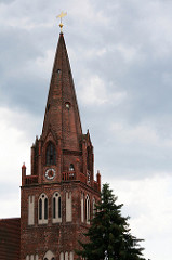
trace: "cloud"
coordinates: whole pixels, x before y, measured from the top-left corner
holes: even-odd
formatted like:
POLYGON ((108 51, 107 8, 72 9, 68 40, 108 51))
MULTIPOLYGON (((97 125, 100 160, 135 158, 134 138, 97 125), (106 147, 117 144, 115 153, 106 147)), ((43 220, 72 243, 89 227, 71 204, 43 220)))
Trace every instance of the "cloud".
POLYGON ((35 134, 39 130, 40 133, 41 125, 41 120, 35 117, 25 113, 21 111, 14 111, 4 107, 4 108, 0 107, 0 126, 1 124, 0 133, 0 143, 3 148, 3 152, 1 155, 0 159, 2 175, 1 176, 1 182, 6 182, 13 183, 20 180, 21 176, 20 172, 24 161, 25 161, 28 169, 30 164, 29 158, 30 160, 30 147, 34 140, 35 134), (40 122, 36 123, 38 119, 40 122))
POLYGON ((20 217, 20 188, 22 180, 22 166, 25 161, 27 169, 27 174, 30 174, 30 145, 34 142, 36 133, 40 133, 41 127, 41 118, 36 117, 30 114, 24 113, 24 111, 11 110, 10 108, 4 107, 0 107, 0 138, 1 150, 0 163, 1 167, 0 182, 0 202, 2 206, 1 214, 0 218, 20 217))
POLYGON ((135 0, 119 1, 108 0, 105 5, 103 1, 72 1, 64 0, 62 6, 57 5, 57 1, 35 0, 32 4, 30 0, 1 1, 0 16, 1 29, 0 38, 1 57, 0 62, 0 126, 1 145, 5 151, 1 158, 1 187, 10 187, 8 200, 4 199, 4 190, 1 189, 3 212, 4 217, 19 215, 18 188, 21 182, 21 165, 25 160, 29 171, 30 146, 35 139, 35 135, 41 132, 44 109, 46 103, 54 56, 59 30, 56 15, 62 11, 67 11, 68 15, 64 19, 64 31, 70 62, 77 90, 82 124, 84 133, 89 127, 94 148, 95 160, 95 168, 100 169, 103 175, 103 180, 109 180, 117 193, 122 203, 127 204, 123 212, 132 216, 131 225, 136 234, 146 239, 145 245, 148 258, 159 260, 163 258, 167 260, 172 259, 169 250, 172 241, 170 235, 171 225, 167 231, 167 223, 171 223, 171 195, 169 191, 171 183, 172 155, 172 104, 171 99, 172 93, 171 82, 172 54, 171 41, 172 19, 171 15, 172 5, 171 1, 139 1, 135 0), (9 197, 17 197, 12 202, 15 207, 10 206, 9 197), (164 220, 161 224, 160 218, 164 220))
POLYGON ((116 106, 120 103, 124 101, 126 97, 127 93, 118 91, 116 90, 115 92, 115 88, 110 81, 108 84, 111 84, 111 89, 112 87, 114 92, 108 93, 107 88, 108 90, 107 84, 100 78, 96 75, 90 76, 89 79, 85 80, 87 79, 83 80, 81 78, 80 86, 82 86, 79 93, 80 93, 81 102, 82 102, 85 104, 96 106, 94 105, 100 105, 98 106, 108 103, 115 103, 116 106))
POLYGON ((171 155, 172 145, 171 138, 166 136, 163 130, 154 125, 149 121, 144 121, 138 124, 132 124, 117 119, 108 123, 108 127, 106 130, 107 137, 101 141, 101 134, 97 147, 95 148, 100 158, 95 157, 100 169, 102 169, 103 174, 122 179, 144 179, 153 176, 158 172, 160 176, 164 172, 171 175, 172 164, 171 162, 172 160, 171 155), (106 163, 104 163, 103 157, 106 158, 106 163), (103 145, 103 155, 101 152, 103 145))
POLYGON ((143 125, 145 124, 139 125, 134 125, 132 129, 128 126, 122 125, 122 123, 117 123, 115 122, 112 127, 112 130, 114 134, 115 138, 122 140, 120 141, 126 143, 140 142, 144 144, 145 143, 153 144, 157 145, 159 137, 155 131, 147 126, 143 125))
POLYGON ((0 4, 9 4, 15 1, 16 0, 0 0, 0 4))
POLYGON ((106 178, 104 179, 110 184, 110 188, 114 188, 114 192, 118 197, 118 204, 122 203, 124 205, 122 209, 123 216, 131 216, 130 225, 132 234, 139 238, 146 239, 142 246, 145 247, 145 257, 151 259, 161 259, 166 256, 166 259, 170 259, 170 252, 169 241, 171 241, 171 233, 172 225, 170 224, 172 221, 172 208, 168 205, 171 205, 172 201, 172 194, 171 189, 172 181, 172 177, 162 173, 162 176, 156 176, 153 178, 148 178, 144 180, 134 181, 119 180, 106 178), (165 252, 161 250, 163 244, 165 247, 165 252))

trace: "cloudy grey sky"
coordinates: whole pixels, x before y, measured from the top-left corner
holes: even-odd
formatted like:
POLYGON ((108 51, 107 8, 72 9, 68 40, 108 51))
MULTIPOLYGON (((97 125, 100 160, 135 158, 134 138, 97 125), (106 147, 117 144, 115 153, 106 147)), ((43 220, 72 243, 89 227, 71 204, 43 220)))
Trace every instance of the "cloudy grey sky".
POLYGON ((75 82, 79 105, 83 131, 90 129, 95 155, 95 170, 99 169, 103 176, 103 182, 109 182, 111 187, 119 199, 119 203, 124 203, 123 214, 131 217, 130 223, 133 233, 138 237, 145 238, 145 257, 154 260, 171 260, 172 228, 172 64, 172 0, 109 0, 105 1, 99 0, 66 0, 62 2, 53 0, 0 0, 0 143, 1 147, 0 166, 0 201, 1 205, 0 218, 20 216, 20 202, 21 166, 25 160, 28 173, 30 168, 30 147, 36 135, 41 133, 44 109, 46 103, 53 62, 59 31, 56 15, 66 10, 68 14, 65 18, 64 33, 72 71, 75 82))

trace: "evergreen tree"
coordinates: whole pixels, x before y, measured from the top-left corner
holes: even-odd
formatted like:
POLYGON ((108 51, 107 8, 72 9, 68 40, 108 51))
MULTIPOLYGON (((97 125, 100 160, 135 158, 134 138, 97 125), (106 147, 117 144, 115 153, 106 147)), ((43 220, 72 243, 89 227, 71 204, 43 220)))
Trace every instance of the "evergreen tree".
POLYGON ((138 240, 133 236, 131 235, 128 222, 128 218, 123 218, 121 215, 121 207, 124 205, 116 205, 117 198, 112 192, 109 188, 109 184, 104 184, 101 196, 101 202, 95 206, 95 213, 93 218, 91 221, 91 225, 89 229, 88 233, 84 234, 89 239, 89 243, 85 244, 80 241, 79 242, 82 248, 81 250, 76 250, 76 252, 79 257, 79 259, 83 258, 89 260, 144 260, 142 257, 142 252, 143 248, 139 248, 138 242, 143 240, 138 240))

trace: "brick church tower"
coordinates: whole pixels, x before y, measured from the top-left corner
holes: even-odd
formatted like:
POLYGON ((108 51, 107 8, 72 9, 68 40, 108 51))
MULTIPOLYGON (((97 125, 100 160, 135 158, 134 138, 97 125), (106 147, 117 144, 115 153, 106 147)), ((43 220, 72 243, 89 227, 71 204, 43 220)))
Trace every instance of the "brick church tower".
POLYGON ((77 258, 74 251, 78 246, 78 239, 82 239, 82 233, 88 229, 94 210, 94 204, 100 199, 101 185, 101 176, 98 171, 94 181, 94 164, 93 147, 91 141, 89 132, 83 135, 82 131, 79 112, 75 90, 74 82, 72 78, 70 66, 63 33, 60 33, 58 41, 47 104, 45 111, 42 132, 40 136, 31 147, 31 174, 26 176, 26 169, 25 164, 22 168, 22 184, 21 191, 22 195, 21 204, 21 260, 73 260, 77 258))

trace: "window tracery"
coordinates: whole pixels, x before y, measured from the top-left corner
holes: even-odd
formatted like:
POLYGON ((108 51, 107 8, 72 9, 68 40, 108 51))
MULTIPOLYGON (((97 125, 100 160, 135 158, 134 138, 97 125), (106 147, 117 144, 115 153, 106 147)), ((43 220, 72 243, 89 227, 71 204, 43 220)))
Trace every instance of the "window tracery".
POLYGON ((52 201, 53 199, 52 204, 52 209, 53 223, 60 222, 62 221, 62 202, 61 195, 56 192, 53 196, 52 201))
POLYGON ((55 145, 51 142, 49 142, 49 143, 46 150, 46 165, 56 165, 56 152, 55 145))
POLYGON ((38 222, 39 224, 43 224, 48 223, 48 198, 45 194, 41 194, 38 201, 38 222))

